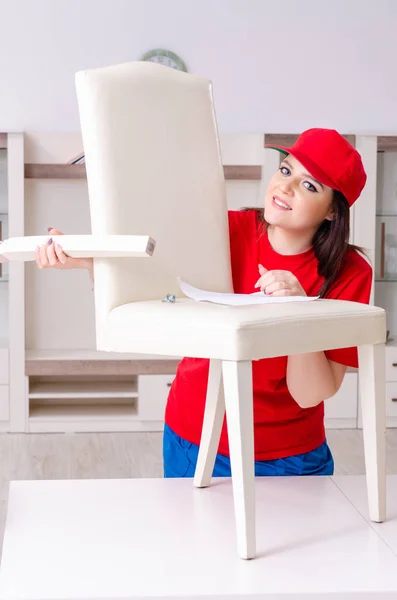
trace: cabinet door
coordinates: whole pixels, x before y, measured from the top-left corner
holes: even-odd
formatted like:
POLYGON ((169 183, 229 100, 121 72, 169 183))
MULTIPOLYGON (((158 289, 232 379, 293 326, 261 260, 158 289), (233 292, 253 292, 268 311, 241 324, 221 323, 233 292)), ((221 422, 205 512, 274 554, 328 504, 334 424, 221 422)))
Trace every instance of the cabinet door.
POLYGON ((164 414, 166 403, 172 382, 176 375, 140 375, 138 378, 138 415, 140 420, 160 421, 164 421, 164 414))
POLYGON ((2 348, 0 350, 0 421, 9 421, 9 413, 10 415, 9 406, 9 353, 8 349, 2 348))
POLYGON ((329 428, 357 428, 357 422, 358 388, 358 374, 355 372, 347 372, 340 389, 334 396, 325 401, 325 425, 329 428))
POLYGON ((9 382, 9 353, 8 349, 0 348, 0 384, 8 384, 9 382))
POLYGON ((9 421, 9 386, 7 385, 0 385, 0 421, 9 421))

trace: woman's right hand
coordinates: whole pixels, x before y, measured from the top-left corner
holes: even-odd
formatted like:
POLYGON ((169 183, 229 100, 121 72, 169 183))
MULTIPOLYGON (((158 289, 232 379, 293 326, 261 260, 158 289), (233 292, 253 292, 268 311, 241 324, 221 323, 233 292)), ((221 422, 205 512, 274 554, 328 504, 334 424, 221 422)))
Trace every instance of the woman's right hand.
MULTIPOLYGON (((35 259, 37 266, 41 269, 53 268, 62 269, 88 269, 92 274, 93 262, 91 258, 73 258, 65 254, 60 244, 55 242, 51 237, 47 243, 47 244, 37 247, 35 253, 35 259)), ((63 233, 53 228, 48 228, 49 235, 63 235, 63 233)))

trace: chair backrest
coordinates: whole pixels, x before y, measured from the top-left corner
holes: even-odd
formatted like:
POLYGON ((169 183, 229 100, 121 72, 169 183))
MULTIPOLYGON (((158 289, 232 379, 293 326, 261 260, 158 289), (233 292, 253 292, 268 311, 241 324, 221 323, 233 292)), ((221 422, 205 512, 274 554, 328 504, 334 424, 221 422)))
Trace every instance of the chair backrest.
POLYGON ((220 292, 232 290, 227 214, 226 192, 212 92, 212 83, 207 79, 156 64, 139 61, 78 72, 75 78, 86 164, 92 234, 129 234, 150 235, 157 243, 152 258, 94 259, 97 342, 110 311, 117 306, 134 301, 159 300, 169 293, 182 296, 177 283, 178 275, 197 287, 220 292))

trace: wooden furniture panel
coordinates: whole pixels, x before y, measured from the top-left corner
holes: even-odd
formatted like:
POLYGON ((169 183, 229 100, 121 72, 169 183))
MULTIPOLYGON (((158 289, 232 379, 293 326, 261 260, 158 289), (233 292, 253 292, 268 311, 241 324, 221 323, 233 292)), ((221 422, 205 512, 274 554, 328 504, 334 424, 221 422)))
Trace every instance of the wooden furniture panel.
MULTIPOLYGON (((25 163, 25 179, 86 179, 86 170, 85 165, 53 164, 43 164, 25 163)), ((259 165, 224 165, 225 180, 260 180, 262 167, 259 165)))

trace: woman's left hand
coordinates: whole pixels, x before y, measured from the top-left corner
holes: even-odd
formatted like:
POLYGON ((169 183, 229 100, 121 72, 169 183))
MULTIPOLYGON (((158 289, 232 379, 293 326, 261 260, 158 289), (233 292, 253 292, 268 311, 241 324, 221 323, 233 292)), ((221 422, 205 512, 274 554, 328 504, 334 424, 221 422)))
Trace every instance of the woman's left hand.
POLYGON ((262 265, 258 265, 260 276, 254 287, 259 287, 266 295, 277 296, 305 296, 307 295, 296 277, 290 271, 282 270, 266 270, 262 265))

